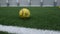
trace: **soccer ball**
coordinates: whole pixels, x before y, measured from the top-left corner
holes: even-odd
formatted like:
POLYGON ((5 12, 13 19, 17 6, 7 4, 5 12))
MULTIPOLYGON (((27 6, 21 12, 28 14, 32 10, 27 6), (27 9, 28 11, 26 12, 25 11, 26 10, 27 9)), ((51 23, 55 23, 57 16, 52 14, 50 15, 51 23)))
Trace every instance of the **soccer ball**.
POLYGON ((22 18, 29 18, 30 17, 30 13, 29 9, 25 8, 21 9, 19 12, 19 16, 22 18))
POLYGON ((60 6, 59 7, 60 9, 60 6))

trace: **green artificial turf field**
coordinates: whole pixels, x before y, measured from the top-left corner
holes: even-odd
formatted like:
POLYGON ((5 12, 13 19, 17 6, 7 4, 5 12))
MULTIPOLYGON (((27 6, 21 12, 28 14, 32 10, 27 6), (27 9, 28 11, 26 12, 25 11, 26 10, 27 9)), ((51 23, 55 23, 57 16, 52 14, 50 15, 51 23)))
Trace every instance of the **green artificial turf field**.
POLYGON ((0 34, 7 34, 9 33, 5 32, 0 31, 0 34))
POLYGON ((60 30, 60 8, 54 7, 27 7, 30 11, 31 12, 31 16, 30 19, 23 19, 19 18, 19 14, 18 14, 20 9, 24 8, 22 7, 0 7, 0 24, 5 25, 9 25, 16 26, 25 27, 34 28, 41 29, 45 29, 56 30, 60 30))

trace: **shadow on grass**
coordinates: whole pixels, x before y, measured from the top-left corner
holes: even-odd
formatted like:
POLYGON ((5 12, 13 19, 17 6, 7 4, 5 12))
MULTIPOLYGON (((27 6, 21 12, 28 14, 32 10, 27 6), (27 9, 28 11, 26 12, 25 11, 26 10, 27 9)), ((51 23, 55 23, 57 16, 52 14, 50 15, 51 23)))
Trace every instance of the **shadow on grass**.
POLYGON ((32 17, 24 18, 19 17, 19 19, 24 20, 30 20, 31 18, 32 17))

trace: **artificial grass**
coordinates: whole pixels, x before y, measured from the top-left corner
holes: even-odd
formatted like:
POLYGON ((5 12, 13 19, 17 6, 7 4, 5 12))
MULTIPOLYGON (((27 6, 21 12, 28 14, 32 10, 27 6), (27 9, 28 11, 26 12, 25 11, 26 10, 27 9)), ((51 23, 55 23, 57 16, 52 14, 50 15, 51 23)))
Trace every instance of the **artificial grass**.
POLYGON ((7 34, 9 33, 5 32, 0 31, 0 34, 7 34))
POLYGON ((0 24, 5 25, 9 25, 16 26, 25 27, 34 28, 41 29, 45 29, 56 30, 60 30, 60 8, 54 7, 27 7, 30 11, 31 12, 31 16, 30 19, 22 19, 20 18, 18 13, 20 12, 18 11, 24 7, 0 7, 0 24))
POLYGON ((0 31, 0 34, 17 34, 15 33, 11 33, 0 31))

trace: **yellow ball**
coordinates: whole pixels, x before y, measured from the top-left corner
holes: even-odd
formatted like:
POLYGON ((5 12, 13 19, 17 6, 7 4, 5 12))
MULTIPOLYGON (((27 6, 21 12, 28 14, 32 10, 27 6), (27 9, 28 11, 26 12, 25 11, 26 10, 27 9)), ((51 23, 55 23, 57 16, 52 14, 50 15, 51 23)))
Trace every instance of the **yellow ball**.
POLYGON ((60 9, 60 6, 59 7, 60 9))
POLYGON ((30 17, 30 13, 29 9, 25 8, 21 9, 19 12, 19 16, 22 18, 29 18, 30 17))

